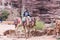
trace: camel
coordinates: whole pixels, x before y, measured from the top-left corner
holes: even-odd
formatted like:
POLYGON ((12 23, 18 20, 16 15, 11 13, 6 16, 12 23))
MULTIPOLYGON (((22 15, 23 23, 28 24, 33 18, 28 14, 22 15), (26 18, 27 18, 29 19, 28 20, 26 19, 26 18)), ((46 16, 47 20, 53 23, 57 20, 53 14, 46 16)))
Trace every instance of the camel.
POLYGON ((8 30, 4 32, 4 35, 6 35, 14 33, 16 35, 17 34, 17 30, 19 27, 19 25, 22 25, 22 21, 21 18, 17 18, 14 22, 13 24, 15 25, 15 30, 8 30))
POLYGON ((31 19, 31 21, 29 21, 29 18, 26 18, 26 20, 23 24, 23 27, 25 31, 25 36, 26 38, 30 36, 31 35, 31 31, 30 31, 35 25, 36 19, 34 18, 31 19))
POLYGON ((47 35, 55 35, 59 36, 60 34, 60 20, 56 20, 56 23, 54 28, 48 29, 47 27, 46 31, 47 35))
MULTIPOLYGON (((23 26, 24 31, 25 35, 26 38, 30 36, 31 35, 32 35, 30 30, 35 26, 36 19, 35 18, 31 18, 31 22, 30 20, 29 22, 30 19, 28 18, 25 19, 25 23, 24 21, 23 23, 20 17, 20 22, 15 25, 15 28, 19 29, 18 28, 19 25, 23 26)), ((18 30, 7 30, 5 33, 4 31, 4 35, 9 35, 7 34, 15 33, 16 36, 16 31, 18 30)), ((18 22, 18 21, 17 20, 17 22, 18 22)))
POLYGON ((54 30, 54 34, 58 36, 60 35, 60 20, 56 20, 56 26, 54 30))

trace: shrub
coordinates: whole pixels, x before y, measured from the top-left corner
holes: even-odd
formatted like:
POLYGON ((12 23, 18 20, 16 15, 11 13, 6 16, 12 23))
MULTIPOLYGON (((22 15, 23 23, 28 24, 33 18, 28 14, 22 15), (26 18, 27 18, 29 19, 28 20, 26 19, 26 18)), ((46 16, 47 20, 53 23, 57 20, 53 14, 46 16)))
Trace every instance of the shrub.
POLYGON ((0 19, 2 19, 4 21, 7 19, 9 14, 8 11, 4 10, 2 11, 2 15, 0 15, 0 19))
POLYGON ((44 22, 36 20, 36 24, 35 29, 40 30, 42 30, 44 26, 44 22))

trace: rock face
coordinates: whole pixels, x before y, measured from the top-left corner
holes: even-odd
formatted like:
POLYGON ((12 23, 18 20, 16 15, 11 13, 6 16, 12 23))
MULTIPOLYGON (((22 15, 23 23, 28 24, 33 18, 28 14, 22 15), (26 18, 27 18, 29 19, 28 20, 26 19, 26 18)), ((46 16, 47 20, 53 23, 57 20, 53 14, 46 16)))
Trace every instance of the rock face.
MULTIPOLYGON (((44 21, 45 18, 45 20, 49 20, 49 22, 50 22, 52 18, 54 18, 53 14, 54 15, 55 15, 56 9, 60 9, 59 5, 60 7, 60 0, 6 0, 5 5, 9 5, 8 4, 13 8, 16 9, 14 8, 18 8, 19 14, 21 14, 22 5, 25 5, 25 9, 26 7, 29 11, 31 15, 32 16, 37 17, 38 15, 41 19, 42 20, 44 21), (52 16, 53 16, 53 17, 52 17, 52 16)), ((2 0, 0 1, 0 5, 1 3, 2 0)), ((57 14, 58 14, 58 13, 57 12, 57 14)))
MULTIPOLYGON (((20 16, 20 12, 22 12, 20 11, 21 9, 20 7, 22 7, 20 6, 21 3, 20 3, 20 0, 18 1, 18 0, 0 0, 0 10, 2 9, 2 7, 7 10, 9 13, 8 19, 6 20, 11 21, 11 20, 14 20, 15 18, 20 16)), ((1 12, 1 11, 0 12, 1 12)))
MULTIPOLYGON (((60 3, 59 0, 27 0, 27 1, 25 1, 25 7, 28 8, 29 11, 29 10, 32 16, 37 17, 37 16, 41 18, 41 20, 45 21, 45 22, 48 21, 49 23, 51 22, 51 19, 54 19, 55 16, 56 14, 55 13, 56 12, 56 9, 59 9, 60 3), (53 16, 54 15, 54 16, 53 16), (46 20, 46 21, 45 20, 46 20)), ((58 13, 57 14, 58 14, 58 13)))

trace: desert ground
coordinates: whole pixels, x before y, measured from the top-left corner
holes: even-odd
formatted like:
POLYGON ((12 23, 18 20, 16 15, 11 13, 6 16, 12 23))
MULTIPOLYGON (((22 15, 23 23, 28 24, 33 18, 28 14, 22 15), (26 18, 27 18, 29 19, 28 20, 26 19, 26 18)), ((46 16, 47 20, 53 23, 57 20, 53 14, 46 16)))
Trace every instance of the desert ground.
MULTIPOLYGON (((7 36, 1 35, 1 34, 3 34, 4 31, 8 30, 7 25, 5 24, 3 25, 3 24, 0 24, 0 26, 1 26, 0 29, 1 30, 1 33, 0 33, 0 40, 57 40, 56 37, 54 37, 52 34, 51 36, 43 35, 43 36, 36 36, 35 37, 33 36, 27 39, 23 37, 17 37, 17 36, 13 36, 13 35, 12 36, 11 35, 7 35, 7 36), (1 28, 2 26, 4 26, 3 28, 1 28), (2 26, 1 25, 2 25, 2 26), (6 27, 5 27, 6 26, 6 27)), ((11 26, 10 29, 14 29, 14 27, 13 28, 11 26)))

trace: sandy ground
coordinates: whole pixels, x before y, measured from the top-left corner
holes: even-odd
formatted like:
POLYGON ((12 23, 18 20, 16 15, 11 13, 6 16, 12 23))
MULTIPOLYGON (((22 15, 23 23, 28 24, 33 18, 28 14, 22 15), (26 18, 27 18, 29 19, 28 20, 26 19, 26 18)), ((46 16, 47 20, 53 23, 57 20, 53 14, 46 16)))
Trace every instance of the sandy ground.
POLYGON ((56 40, 56 38, 54 38, 51 36, 45 36, 35 37, 27 38, 29 39, 23 38, 15 38, 4 36, 0 36, 0 40, 56 40))
POLYGON ((3 35, 4 32, 8 30, 15 30, 15 26, 13 25, 4 24, 0 24, 0 35, 3 35))
MULTIPOLYGON (((1 36, 0 34, 0 40, 55 40, 57 39, 52 37, 54 36, 45 36, 47 35, 36 37, 31 37, 27 39, 25 38, 20 38, 14 37, 8 36, 10 37, 5 36, 1 36)), ((7 25, 2 25, 4 26, 3 29, 0 25, 0 30, 4 31, 2 30, 7 29, 5 30, 9 29, 5 27, 7 25), (2 28, 2 29, 1 30, 1 28, 2 28)))

